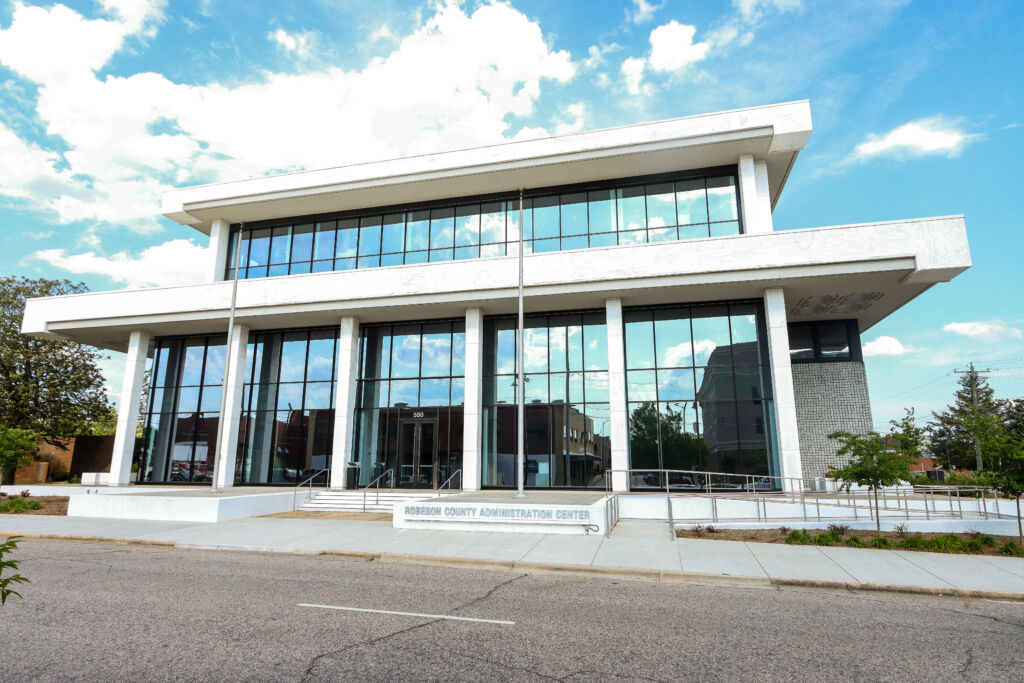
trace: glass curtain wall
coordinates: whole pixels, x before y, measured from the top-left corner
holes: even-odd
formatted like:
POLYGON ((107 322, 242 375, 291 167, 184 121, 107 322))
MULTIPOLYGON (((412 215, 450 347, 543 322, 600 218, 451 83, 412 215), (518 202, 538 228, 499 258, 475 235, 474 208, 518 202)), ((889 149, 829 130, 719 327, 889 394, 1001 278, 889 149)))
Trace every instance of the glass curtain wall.
MULTIPOLYGON (((465 383, 465 325, 463 320, 361 326, 356 447, 360 486, 366 486, 382 475, 388 475, 381 483, 410 488, 437 488, 462 469, 465 383)), ((462 485, 457 476, 453 482, 455 488, 462 485)))
MULTIPOLYGON (((607 336, 604 311, 560 314, 531 315, 525 318, 524 343, 526 460, 525 486, 536 488, 604 488, 604 471, 610 467, 610 438, 607 336)), ((515 487, 517 443, 516 342, 517 319, 513 317, 488 317, 484 323, 483 399, 484 408, 483 427, 482 484, 489 487, 515 487)))
MULTIPOLYGON (((763 308, 759 302, 625 310, 624 315, 631 469, 666 469, 758 475, 777 475, 773 431, 773 414, 770 373, 763 308)), ((701 488, 709 481, 703 476, 671 474, 667 483, 675 489, 701 488)), ((664 487, 666 483, 659 473, 633 474, 632 488, 664 487)), ((724 489, 734 485, 726 478, 710 478, 712 486, 724 489)), ((759 489, 769 482, 757 481, 759 489)))
MULTIPOLYGON (((520 225, 519 200, 487 202, 455 201, 449 206, 260 228, 232 232, 227 277, 233 278, 236 241, 241 233, 241 279, 327 271, 480 258, 517 254, 520 225)), ((725 174, 564 193, 535 193, 523 200, 524 245, 527 253, 649 243, 732 235, 741 233, 735 175, 725 174)))
MULTIPOLYGON (((331 466, 333 435, 338 328, 315 329, 250 333, 247 351, 235 476, 235 482, 241 484, 296 484, 331 466)), ((328 473, 320 473, 312 483, 326 486, 328 473)))
POLYGON ((222 390, 226 335, 157 339, 151 370, 151 381, 141 421, 143 425, 141 437, 137 443, 138 469, 134 479, 139 482, 211 482, 222 390))

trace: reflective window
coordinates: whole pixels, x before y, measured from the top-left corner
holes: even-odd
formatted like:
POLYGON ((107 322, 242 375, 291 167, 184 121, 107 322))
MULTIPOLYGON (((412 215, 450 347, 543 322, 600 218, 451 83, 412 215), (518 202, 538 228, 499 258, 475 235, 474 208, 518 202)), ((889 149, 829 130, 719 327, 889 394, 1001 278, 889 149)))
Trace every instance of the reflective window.
POLYGON ((788 327, 791 360, 795 362, 860 361, 862 357, 860 343, 858 322, 853 320, 791 323, 788 327))

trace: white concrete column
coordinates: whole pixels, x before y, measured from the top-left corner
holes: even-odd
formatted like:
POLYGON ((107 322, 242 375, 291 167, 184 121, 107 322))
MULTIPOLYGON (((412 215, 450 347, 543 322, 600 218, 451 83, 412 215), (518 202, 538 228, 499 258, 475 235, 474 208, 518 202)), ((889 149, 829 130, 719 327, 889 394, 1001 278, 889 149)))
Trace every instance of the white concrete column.
POLYGON ((127 353, 109 476, 106 483, 110 485, 124 485, 130 482, 132 462, 136 438, 136 433, 139 416, 139 404, 143 388, 148 350, 153 336, 145 331, 135 330, 130 333, 129 346, 127 353))
MULTIPOLYGON (((606 299, 606 321, 609 376, 611 461, 611 470, 629 470, 628 433, 624 336, 621 299, 606 299)), ((628 473, 618 472, 612 475, 612 487, 614 492, 628 492, 628 473)))
POLYGON ((230 226, 228 222, 221 219, 215 219, 212 224, 210 236, 208 255, 209 260, 207 265, 206 282, 217 282, 225 279, 226 268, 230 243, 230 226))
MULTIPOLYGON (((782 288, 765 289, 764 300, 773 390, 777 440, 781 476, 789 478, 802 478, 802 471, 790 354, 785 297, 782 288)), ((797 486, 796 482, 786 481, 787 491, 797 486)))
POLYGON ((337 368, 338 379, 336 388, 334 432, 330 479, 330 488, 345 488, 345 467, 353 460, 357 393, 359 324, 355 317, 346 316, 341 319, 338 349, 337 368))
POLYGON ((772 232, 773 228, 767 170, 767 165, 765 161, 755 161, 752 155, 742 155, 738 160, 739 176, 739 190, 744 232, 748 234, 754 234, 772 232))
POLYGON ((219 448, 219 468, 216 474, 216 486, 227 487, 233 486, 237 458, 242 398, 246 364, 246 358, 249 329, 247 325, 235 324, 226 349, 226 359, 229 365, 223 384, 225 414, 220 417, 224 425, 221 433, 222 439, 219 448))
POLYGON ((483 338, 483 316, 480 309, 473 308, 466 311, 465 324, 465 378, 463 455, 461 487, 466 491, 477 491, 481 488, 483 415, 482 404, 483 338))

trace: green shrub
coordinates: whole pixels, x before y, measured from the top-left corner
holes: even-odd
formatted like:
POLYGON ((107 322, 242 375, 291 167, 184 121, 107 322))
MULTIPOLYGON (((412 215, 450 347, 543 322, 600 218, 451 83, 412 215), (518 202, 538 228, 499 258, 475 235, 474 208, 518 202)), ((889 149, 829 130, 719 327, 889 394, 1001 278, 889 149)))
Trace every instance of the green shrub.
POLYGON ((809 545, 813 543, 813 539, 807 531, 803 530, 793 530, 786 536, 785 543, 793 545, 809 545))
POLYGON ((974 554, 983 553, 985 547, 979 538, 973 538, 965 541, 964 544, 966 552, 974 554))
POLYGON ((864 548, 866 544, 864 542, 860 537, 856 536, 851 536, 844 539, 843 542, 846 546, 851 547, 860 548, 864 548))
POLYGON ((996 541, 994 537, 990 535, 982 535, 977 538, 983 546, 988 547, 996 547, 996 541))
POLYGON ((15 514, 23 512, 26 510, 39 510, 42 506, 40 502, 36 500, 27 500, 23 498, 14 497, 5 503, 0 503, 0 513, 6 513, 15 514))
POLYGON ((1024 548, 1013 541, 1007 541, 1000 547, 1000 552, 1005 555, 1017 557, 1024 557, 1024 548))
POLYGON ((928 547, 928 541, 919 533, 903 538, 899 545, 904 548, 910 550, 926 550, 928 547))
POLYGON ((813 544, 819 546, 826 546, 831 547, 839 540, 831 533, 822 533, 813 537, 813 544))
POLYGON ((887 549, 891 547, 889 540, 884 536, 876 536, 871 540, 870 545, 875 548, 883 549, 887 549))
POLYGON ((942 553, 963 553, 969 551, 969 543, 960 537, 953 534, 943 534, 930 540, 929 545, 929 550, 942 553))
POLYGON ((832 523, 834 524, 829 524, 827 528, 829 533, 838 541, 842 539, 850 530, 850 526, 845 524, 840 524, 832 523))

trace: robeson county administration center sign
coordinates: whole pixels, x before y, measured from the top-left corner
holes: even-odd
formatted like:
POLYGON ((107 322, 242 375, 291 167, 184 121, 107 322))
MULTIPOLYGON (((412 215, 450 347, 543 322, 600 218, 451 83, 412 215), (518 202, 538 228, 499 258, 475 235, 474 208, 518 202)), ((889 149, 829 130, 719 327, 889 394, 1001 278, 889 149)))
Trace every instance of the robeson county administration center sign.
POLYGON ((532 504, 528 502, 512 504, 481 501, 458 502, 434 499, 423 501, 410 501, 395 504, 394 526, 400 528, 422 528, 487 531, 519 531, 545 533, 576 534, 604 533, 606 524, 606 498, 584 505, 532 504))
POLYGON ((446 519, 500 521, 540 521, 549 523, 563 521, 567 523, 586 523, 591 521, 591 511, 588 507, 575 506, 571 507, 561 506, 535 506, 523 505, 507 506, 495 504, 410 504, 405 507, 405 518, 411 520, 441 520, 446 519))

